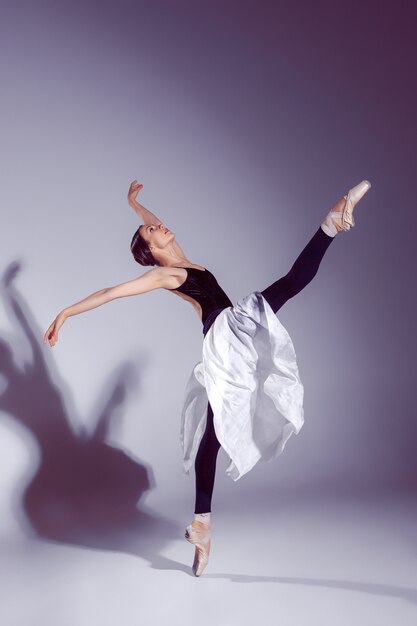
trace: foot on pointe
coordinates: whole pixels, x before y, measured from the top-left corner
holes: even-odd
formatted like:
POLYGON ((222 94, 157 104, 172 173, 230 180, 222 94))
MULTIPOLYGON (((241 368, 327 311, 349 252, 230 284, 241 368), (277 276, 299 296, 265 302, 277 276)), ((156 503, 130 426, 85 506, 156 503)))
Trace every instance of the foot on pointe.
POLYGON ((353 218, 353 209, 366 192, 370 189, 371 185, 369 181, 365 180, 349 190, 349 191, 346 195, 339 199, 332 209, 325 218, 321 225, 322 230, 329 236, 334 237, 339 231, 348 231, 350 228, 355 226, 355 222, 353 218))

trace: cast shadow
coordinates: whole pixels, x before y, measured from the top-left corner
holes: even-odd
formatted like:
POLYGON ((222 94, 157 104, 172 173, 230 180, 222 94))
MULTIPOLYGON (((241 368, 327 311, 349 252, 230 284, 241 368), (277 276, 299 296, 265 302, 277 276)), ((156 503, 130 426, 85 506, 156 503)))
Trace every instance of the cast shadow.
POLYGON ((234 574, 205 574, 204 578, 219 579, 226 579, 236 583, 274 583, 282 585, 287 584, 296 586, 303 585, 310 587, 314 587, 343 590, 363 593, 371 595, 397 598, 405 601, 413 605, 417 605, 417 589, 410 587, 403 587, 392 585, 342 580, 322 579, 318 579, 277 576, 258 576, 234 574))
POLYGON ((182 530, 178 525, 154 512, 143 503, 145 493, 156 487, 151 467, 106 441, 113 420, 119 419, 134 377, 134 366, 128 362, 120 365, 104 388, 102 408, 98 409, 93 432, 87 432, 83 426, 73 427, 62 390, 53 380, 59 379, 50 351, 50 345, 41 343, 43 335, 13 283, 21 268, 21 263, 16 261, 9 265, 3 275, 1 285, 6 307, 21 335, 12 344, 28 340, 33 361, 20 370, 16 365, 11 345, 0 336, 0 374, 7 384, 0 396, 0 409, 22 424, 34 437, 39 448, 39 461, 31 473, 30 481, 23 486, 22 506, 26 517, 37 536, 45 540, 89 548, 125 552, 146 559, 152 568, 179 570, 189 573, 189 567, 165 557, 160 553, 168 544, 182 536, 182 530))

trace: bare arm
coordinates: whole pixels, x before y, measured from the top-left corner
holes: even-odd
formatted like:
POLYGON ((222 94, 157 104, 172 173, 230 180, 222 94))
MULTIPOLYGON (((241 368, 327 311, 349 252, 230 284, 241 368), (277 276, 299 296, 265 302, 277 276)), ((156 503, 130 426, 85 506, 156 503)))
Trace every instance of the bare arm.
POLYGON ((139 191, 143 188, 143 184, 138 183, 135 179, 131 184, 129 189, 128 196, 128 202, 130 206, 134 209, 137 214, 142 220, 145 225, 159 225, 161 222, 161 220, 153 214, 153 213, 137 202, 136 198, 139 191))
POLYGON ((159 288, 167 286, 169 284, 169 276, 167 272, 160 268, 155 268, 146 272, 139 277, 130 281, 108 288, 102 289, 91 294, 79 302, 72 305, 62 310, 44 334, 44 342, 49 341, 51 347, 57 342, 59 329, 67 318, 92 309, 118 298, 141 294, 159 288))

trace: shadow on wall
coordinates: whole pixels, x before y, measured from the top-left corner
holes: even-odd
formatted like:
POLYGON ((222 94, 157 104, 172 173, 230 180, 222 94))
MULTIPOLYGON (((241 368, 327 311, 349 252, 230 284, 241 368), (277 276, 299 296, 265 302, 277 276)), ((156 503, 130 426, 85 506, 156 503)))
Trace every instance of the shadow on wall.
POLYGON ((77 435, 71 425, 63 400, 63 395, 50 376, 54 364, 51 356, 47 357, 38 339, 43 335, 33 320, 29 323, 29 311, 13 283, 22 266, 19 262, 12 262, 2 276, 1 286, 6 306, 19 333, 23 332, 20 341, 28 340, 32 353, 32 362, 21 371, 16 366, 10 345, 0 336, 0 373, 7 385, 0 397, 0 409, 23 424, 36 438, 40 451, 40 461, 24 490, 23 507, 30 524, 38 536, 48 540, 85 547, 126 552, 147 559, 153 568, 182 570, 188 573, 189 568, 160 554, 167 544, 181 536, 181 529, 171 521, 156 514, 140 502, 146 492, 155 487, 152 469, 105 441, 116 409, 121 410, 133 372, 131 363, 122 364, 116 372, 111 385, 106 384, 107 401, 97 418, 94 431, 88 434, 82 427, 77 435))

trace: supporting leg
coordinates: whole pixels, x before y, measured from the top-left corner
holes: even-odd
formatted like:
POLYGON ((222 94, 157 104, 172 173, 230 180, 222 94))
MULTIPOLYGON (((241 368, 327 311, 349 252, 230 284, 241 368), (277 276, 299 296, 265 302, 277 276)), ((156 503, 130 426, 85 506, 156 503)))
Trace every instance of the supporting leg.
POLYGON ((195 461, 196 487, 195 514, 202 513, 211 512, 211 502, 214 484, 216 467, 216 463, 218 451, 221 446, 216 436, 213 421, 213 412, 210 403, 208 403, 206 428, 198 449, 195 461))
POLYGON ((268 302, 275 313, 282 307, 284 303, 302 290, 313 278, 317 272, 321 261, 324 255, 334 238, 326 234, 320 226, 297 258, 289 272, 266 288, 261 293, 268 302))

